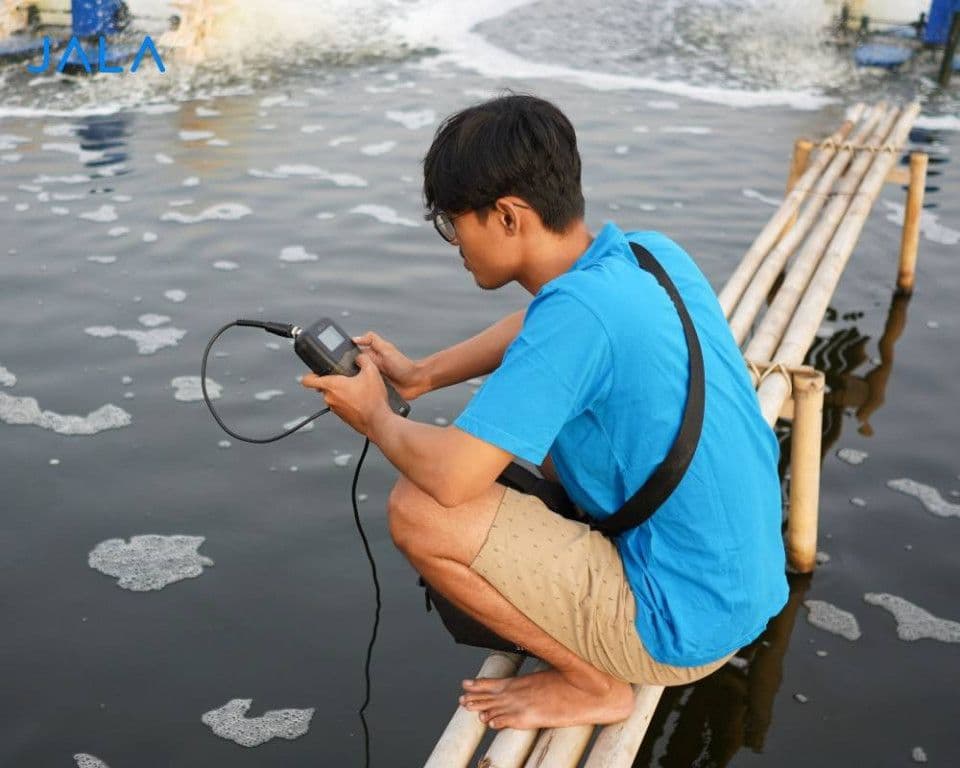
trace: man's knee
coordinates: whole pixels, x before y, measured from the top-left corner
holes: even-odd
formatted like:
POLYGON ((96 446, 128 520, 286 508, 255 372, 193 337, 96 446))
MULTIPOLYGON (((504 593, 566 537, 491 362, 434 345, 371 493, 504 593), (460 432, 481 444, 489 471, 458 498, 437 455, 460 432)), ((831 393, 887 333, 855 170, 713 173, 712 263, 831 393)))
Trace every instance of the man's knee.
POLYGON ((422 492, 404 476, 401 475, 390 492, 387 503, 387 511, 389 530, 393 541, 399 550, 409 554, 414 547, 418 537, 415 530, 416 511, 415 506, 416 495, 422 492))

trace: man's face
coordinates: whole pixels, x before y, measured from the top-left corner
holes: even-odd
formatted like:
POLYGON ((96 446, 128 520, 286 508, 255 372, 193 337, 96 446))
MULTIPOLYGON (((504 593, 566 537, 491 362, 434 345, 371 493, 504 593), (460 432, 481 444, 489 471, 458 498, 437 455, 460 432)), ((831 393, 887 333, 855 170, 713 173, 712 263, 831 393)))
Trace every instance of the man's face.
POLYGON ((476 283, 481 289, 492 290, 507 284, 515 279, 519 253, 519 239, 511 234, 515 232, 514 210, 503 210, 501 206, 496 205, 481 211, 470 211, 454 216, 453 223, 457 234, 453 244, 457 247, 465 268, 472 273, 476 283))

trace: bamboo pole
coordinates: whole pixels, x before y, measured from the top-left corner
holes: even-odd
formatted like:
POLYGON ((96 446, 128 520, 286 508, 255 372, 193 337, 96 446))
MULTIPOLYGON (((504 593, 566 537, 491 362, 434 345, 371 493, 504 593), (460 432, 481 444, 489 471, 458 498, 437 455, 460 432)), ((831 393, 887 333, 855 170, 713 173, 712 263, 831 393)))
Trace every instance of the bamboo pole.
MULTIPOLYGON (((831 297, 889 169, 896 160, 895 152, 879 152, 871 170, 863 181, 840 227, 830 243, 817 271, 795 313, 797 320, 790 325, 773 359, 792 367, 799 366, 814 337, 828 306, 831 297)), ((771 376, 765 380, 758 391, 761 410, 768 423, 772 424, 787 394, 788 387, 782 376, 771 376)), ((915 102, 904 110, 888 140, 891 145, 898 146, 905 141, 920 108, 919 103, 915 102)))
MULTIPOLYGON (((724 311, 725 316, 729 316, 757 267, 779 237, 789 219, 797 210, 815 181, 837 151, 835 147, 826 146, 820 149, 813 161, 797 182, 780 207, 755 240, 721 291, 718 298, 724 311)), ((826 140, 835 144, 842 142, 862 116, 865 108, 861 102, 852 107, 847 118, 838 130, 826 140)))
POLYGON ((915 152, 910 155, 910 179, 904 216, 897 287, 902 294, 909 294, 913 292, 920 231, 919 227, 925 188, 928 160, 927 153, 915 152))
POLYGON ((664 689, 661 685, 634 685, 635 697, 634 710, 625 721, 605 726, 597 738, 583 768, 629 768, 633 765, 637 753, 649 726, 664 689))
POLYGON ((532 752, 525 763, 524 768, 575 768, 577 767, 594 731, 594 725, 580 725, 567 727, 547 729, 541 731, 532 752))
MULTIPOLYGON (((834 197, 822 212, 820 220, 792 264, 784 281, 745 350, 747 359, 785 362, 773 357, 773 352, 794 316, 795 309, 828 244, 853 203, 856 190, 871 164, 875 165, 884 153, 861 151, 839 183, 834 197)), ((872 144, 882 144, 892 126, 898 112, 894 107, 885 115, 871 135, 870 140, 872 144)), ((800 365, 802 358, 787 363, 792 366, 800 365)), ((823 315, 822 311, 817 317, 817 327, 823 315)))
MULTIPOLYGON (((462 768, 467 765, 482 739, 486 726, 479 720, 478 713, 459 706, 425 764, 425 768, 462 768)), ((477 677, 492 677, 499 678, 513 676, 519 667, 522 660, 520 655, 493 651, 483 662, 477 677)))
MULTIPOLYGON (((808 139, 795 139, 794 147, 788 179, 785 190, 785 196, 789 194, 795 186, 798 180, 807 168, 810 154, 814 146, 813 142, 808 139)), ((798 213, 794 212, 788 221, 780 235, 781 239, 793 226, 796 222, 798 213)))
POLYGON ((795 572, 809 573, 815 569, 816 560, 820 475, 822 420, 824 389, 824 373, 806 367, 792 371, 792 385, 794 404, 794 416, 791 441, 789 508, 786 542, 786 552, 788 564, 795 572))
MULTIPOLYGON (((838 224, 849 198, 841 206, 839 198, 834 198, 833 216, 817 221, 830 196, 831 190, 840 174, 848 167, 854 150, 841 148, 817 182, 810 196, 810 200, 796 224, 770 252, 758 269, 729 319, 731 331, 738 345, 742 344, 766 299, 792 253, 813 228, 813 234, 809 240, 813 244, 802 250, 798 260, 812 257, 808 250, 821 251, 826 241, 838 224)), ((850 141, 853 146, 876 138, 881 118, 892 116, 881 111, 881 105, 877 105, 870 116, 858 129, 850 141)), ((864 168, 869 158, 861 155, 859 168, 864 168)), ((854 174, 853 166, 848 173, 854 174)), ((854 182, 860 181, 858 175, 854 182)))

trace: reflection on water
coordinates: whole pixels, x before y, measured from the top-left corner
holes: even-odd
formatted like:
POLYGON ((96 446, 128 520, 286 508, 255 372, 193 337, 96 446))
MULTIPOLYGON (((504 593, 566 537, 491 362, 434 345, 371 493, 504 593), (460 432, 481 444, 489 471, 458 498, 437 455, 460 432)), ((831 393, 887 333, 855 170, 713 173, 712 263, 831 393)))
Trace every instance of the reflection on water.
POLYGON ((765 632, 754 642, 740 650, 734 660, 707 678, 692 685, 666 689, 634 764, 638 766, 658 765, 664 768, 689 768, 693 766, 726 766, 742 748, 761 753, 772 721, 774 701, 782 683, 784 663, 797 615, 811 582, 811 575, 790 575, 788 579, 790 588, 788 602, 780 614, 771 620, 765 632))

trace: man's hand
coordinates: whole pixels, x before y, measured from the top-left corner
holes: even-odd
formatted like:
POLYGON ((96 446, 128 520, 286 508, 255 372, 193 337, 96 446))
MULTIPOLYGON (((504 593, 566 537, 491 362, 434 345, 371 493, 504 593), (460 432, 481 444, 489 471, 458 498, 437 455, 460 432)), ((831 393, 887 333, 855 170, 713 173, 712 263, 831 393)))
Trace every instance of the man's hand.
POLYGON ((361 371, 352 376, 333 375, 321 376, 311 373, 301 377, 301 383, 304 387, 316 389, 324 395, 327 404, 333 412, 349 425, 362 434, 372 439, 372 433, 377 422, 386 413, 392 413, 387 398, 387 392, 378 367, 366 354, 362 353, 355 359, 361 371))
POLYGON ((361 336, 353 337, 353 341, 369 356, 394 387, 400 396, 409 402, 415 399, 429 390, 429 385, 424 379, 423 371, 420 365, 403 354, 396 346, 372 331, 368 331, 361 336))

